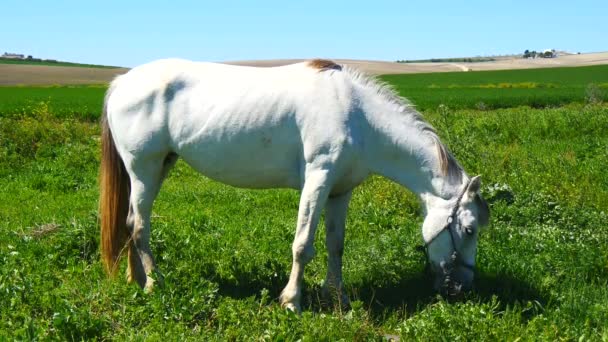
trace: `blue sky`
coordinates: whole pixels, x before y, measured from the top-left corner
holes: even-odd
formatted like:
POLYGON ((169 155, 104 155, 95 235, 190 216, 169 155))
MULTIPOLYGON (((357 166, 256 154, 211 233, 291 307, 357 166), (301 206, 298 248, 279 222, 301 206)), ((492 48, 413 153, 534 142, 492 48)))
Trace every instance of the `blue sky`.
POLYGON ((558 0, 472 1, 313 1, 197 1, 81 0, 77 1, 3 0, 0 6, 0 54, 6 51, 60 60, 131 67, 157 58, 174 57, 211 61, 257 59, 318 57, 390 60, 441 57, 460 57, 516 53, 528 49, 541 50, 547 48, 577 52, 607 51, 608 45, 608 1, 591 0, 565 1, 558 0))

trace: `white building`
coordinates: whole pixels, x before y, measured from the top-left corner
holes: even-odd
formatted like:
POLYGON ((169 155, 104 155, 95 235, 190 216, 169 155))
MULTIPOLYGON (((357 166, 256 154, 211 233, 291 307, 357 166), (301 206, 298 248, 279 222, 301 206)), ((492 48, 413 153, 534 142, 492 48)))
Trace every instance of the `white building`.
POLYGON ((26 57, 22 54, 18 54, 5 52, 1 57, 0 55, 0 57, 4 58, 15 59, 23 59, 26 57))

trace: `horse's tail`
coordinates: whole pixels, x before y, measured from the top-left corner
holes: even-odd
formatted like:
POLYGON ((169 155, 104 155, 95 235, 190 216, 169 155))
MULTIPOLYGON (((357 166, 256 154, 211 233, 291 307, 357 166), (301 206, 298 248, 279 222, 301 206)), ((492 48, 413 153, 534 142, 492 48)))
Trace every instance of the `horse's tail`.
POLYGON ((128 240, 127 218, 129 205, 130 181, 123 162, 116 148, 108 122, 107 115, 107 103, 112 91, 112 85, 108 90, 105 97, 101 124, 102 128, 101 145, 102 145, 100 174, 99 178, 100 188, 100 201, 99 206, 101 233, 101 257, 108 275, 113 275, 117 268, 121 253, 128 240))

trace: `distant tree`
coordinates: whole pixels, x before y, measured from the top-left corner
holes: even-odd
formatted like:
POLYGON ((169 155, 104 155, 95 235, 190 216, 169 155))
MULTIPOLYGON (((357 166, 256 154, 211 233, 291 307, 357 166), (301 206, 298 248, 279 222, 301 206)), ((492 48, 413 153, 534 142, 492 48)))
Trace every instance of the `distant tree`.
POLYGON ((527 58, 526 59, 531 57, 531 55, 530 51, 526 49, 523 55, 523 58, 527 58))
POLYGON ((27 58, 27 60, 32 60, 33 58, 33 56, 32 55, 28 55, 27 58))

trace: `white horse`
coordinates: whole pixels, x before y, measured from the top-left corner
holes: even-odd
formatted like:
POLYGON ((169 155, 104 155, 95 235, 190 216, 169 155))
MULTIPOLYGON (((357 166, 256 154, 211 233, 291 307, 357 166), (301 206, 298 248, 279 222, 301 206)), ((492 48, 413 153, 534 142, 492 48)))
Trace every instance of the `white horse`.
POLYGON ((479 194, 480 181, 479 177, 469 178, 440 141, 435 132, 405 100, 399 97, 389 88, 354 70, 326 60, 316 60, 275 68, 256 68, 171 59, 158 61, 137 67, 113 81, 106 95, 103 118, 100 209, 102 258, 110 274, 115 272, 122 250, 128 245, 128 280, 136 282, 148 292, 161 277, 156 270, 150 246, 150 221, 152 205, 164 178, 179 156, 201 174, 229 185, 248 188, 293 188, 301 191, 296 231, 292 247, 293 264, 288 283, 280 296, 281 305, 300 312, 301 283, 305 266, 314 255, 313 239, 322 209, 326 210, 326 239, 329 257, 325 286, 343 299, 342 262, 345 222, 352 190, 372 174, 380 174, 410 189, 423 200, 426 215, 422 229, 430 264, 436 275, 436 288, 457 292, 472 285, 478 230, 488 222, 489 209, 479 194))

